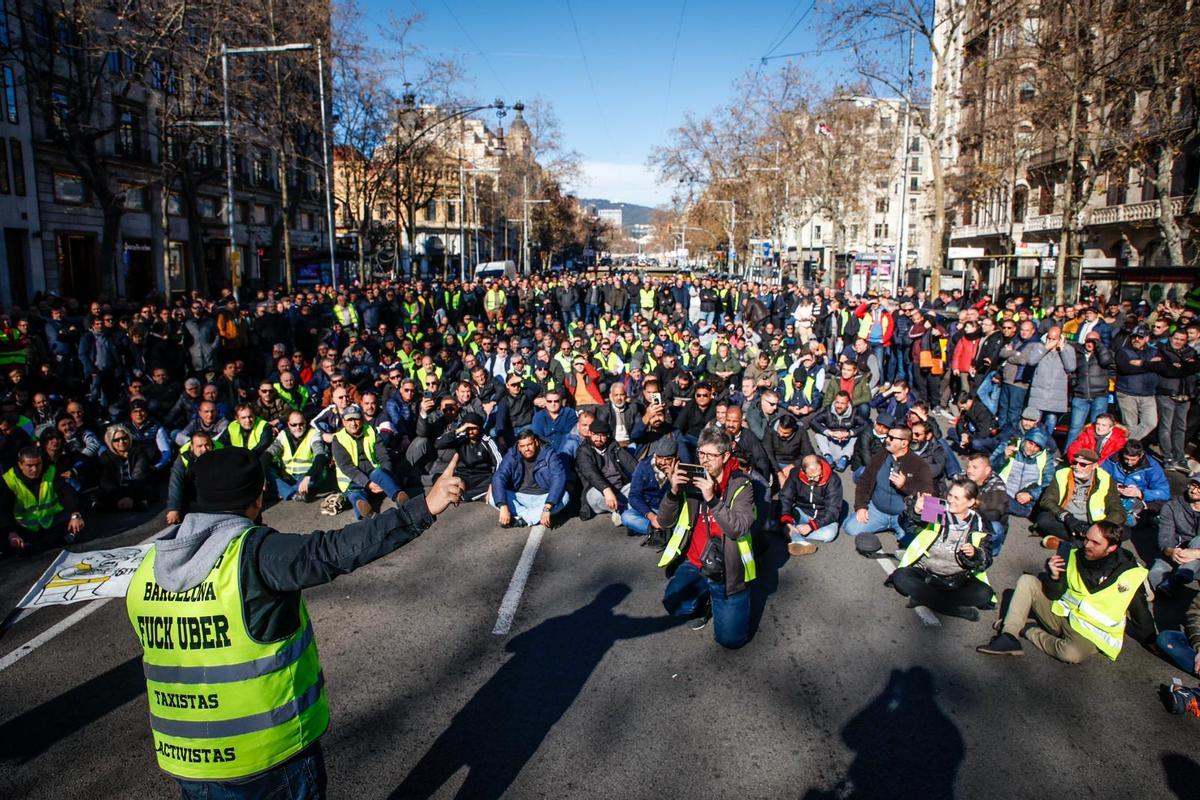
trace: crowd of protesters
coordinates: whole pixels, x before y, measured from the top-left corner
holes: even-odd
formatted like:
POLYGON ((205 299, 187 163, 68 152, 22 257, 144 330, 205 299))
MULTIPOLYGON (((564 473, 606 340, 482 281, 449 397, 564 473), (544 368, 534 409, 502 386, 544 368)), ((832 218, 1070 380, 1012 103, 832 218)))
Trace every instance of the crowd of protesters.
MULTIPOLYGON (((131 307, 50 297, 0 320, 0 471, 0 522, 9 551, 24 552, 85 537, 91 514, 165 508, 166 523, 178 524, 189 511, 191 463, 213 448, 246 447, 262 461, 272 497, 363 517, 428 487, 454 455, 469 498, 493 506, 499 526, 556 525, 568 517, 603 518, 658 549, 669 578, 663 604, 734 648, 749 638, 749 592, 764 537, 785 536, 791 555, 809 555, 844 532, 863 556, 880 556, 883 533, 897 537, 899 564, 888 583, 912 605, 974 620, 998 601, 986 571, 1001 552, 1013 517, 1027 518, 1049 551, 1045 577, 1023 576, 984 653, 1020 655, 1020 635, 1059 660, 1074 662, 1098 652, 1116 659, 1128 616, 1134 637, 1152 643, 1157 633, 1148 604, 1153 592, 1168 596, 1194 580, 1200 560, 1200 467, 1193 459, 1199 424, 1200 323, 1194 293, 1178 303, 1108 303, 1091 293, 1077 303, 1046 308, 1037 297, 993 298, 977 290, 890 294, 752 283, 708 277, 603 274, 473 282, 385 281, 335 290, 324 286, 210 299, 195 295, 131 307), (1137 527, 1157 526, 1158 551, 1143 562, 1122 544, 1137 527), (1185 474, 1187 492, 1171 495, 1169 471, 1185 474)), ((1192 673, 1200 669, 1199 605, 1183 631, 1162 631, 1157 647, 1192 673)))

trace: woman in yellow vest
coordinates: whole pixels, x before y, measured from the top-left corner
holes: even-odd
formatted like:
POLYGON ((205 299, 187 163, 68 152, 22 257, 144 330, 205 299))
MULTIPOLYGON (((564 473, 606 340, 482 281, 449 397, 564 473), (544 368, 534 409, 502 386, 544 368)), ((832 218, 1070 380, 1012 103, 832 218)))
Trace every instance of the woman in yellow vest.
POLYGON ((1114 661, 1122 648, 1127 614, 1135 627, 1130 631, 1139 641, 1151 641, 1156 633, 1143 587, 1148 572, 1129 551, 1121 548, 1122 526, 1101 520, 1088 527, 1083 544, 1077 548, 1064 545, 1047 561, 1048 585, 1037 576, 1026 574, 1019 578, 997 636, 976 650, 985 654, 1023 656, 1023 648, 1017 637, 1026 626, 1031 613, 1039 624, 1025 632, 1025 637, 1036 647, 1059 661, 1072 664, 1079 663, 1099 652, 1114 661))
POLYGON ((144 650, 143 661, 155 753, 160 767, 179 782, 184 797, 242 797, 325 798, 326 774, 320 739, 328 726, 330 714, 312 624, 300 592, 385 555, 418 537, 440 513, 461 500, 462 482, 453 475, 455 459, 425 496, 337 531, 321 531, 301 536, 282 534, 261 524, 264 476, 259 459, 243 448, 225 448, 198 457, 192 470, 198 500, 182 524, 157 541, 132 578, 127 595, 127 614, 144 650))
POLYGON ((920 526, 914 538, 906 548, 899 566, 888 579, 887 583, 908 598, 911 606, 923 606, 938 613, 978 621, 980 608, 990 608, 996 600, 986 574, 992 559, 988 542, 990 527, 977 512, 979 488, 972 480, 962 478, 951 481, 943 507, 939 508, 939 499, 922 493, 915 495, 908 515, 920 526))

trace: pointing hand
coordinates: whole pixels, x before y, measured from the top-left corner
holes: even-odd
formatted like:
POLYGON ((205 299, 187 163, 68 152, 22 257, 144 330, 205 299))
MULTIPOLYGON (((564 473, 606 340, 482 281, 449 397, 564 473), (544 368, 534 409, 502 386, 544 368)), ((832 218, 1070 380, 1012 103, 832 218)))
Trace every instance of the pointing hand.
POLYGON ((449 507, 458 505, 465 490, 465 482, 454 474, 459 462, 459 456, 456 452, 451 458, 446 468, 430 489, 426 496, 426 502, 429 512, 435 517, 441 514, 449 507))

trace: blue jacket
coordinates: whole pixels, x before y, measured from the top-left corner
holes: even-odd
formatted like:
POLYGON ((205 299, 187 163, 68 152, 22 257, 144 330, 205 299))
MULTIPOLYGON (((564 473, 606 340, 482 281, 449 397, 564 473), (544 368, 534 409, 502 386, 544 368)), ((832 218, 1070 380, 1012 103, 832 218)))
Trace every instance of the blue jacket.
POLYGON ((638 513, 644 516, 652 512, 657 512, 667 488, 667 482, 660 486, 655 475, 652 456, 648 456, 639 462, 632 476, 630 489, 628 498, 630 506, 638 513))
POLYGON ((1147 454, 1137 466, 1127 471, 1121 459, 1120 450, 1101 463, 1101 468, 1108 472, 1116 483, 1136 486, 1143 494, 1142 500, 1146 502, 1167 501, 1171 496, 1171 490, 1163 469, 1157 460, 1147 454))
MULTIPOLYGON (((546 502, 554 506, 558 505, 565 491, 567 480, 567 469, 560 454, 548 447, 542 446, 534 462, 534 480, 539 488, 548 494, 546 502)), ((492 479, 492 494, 496 501, 507 496, 507 491, 515 491, 520 487, 523 477, 524 459, 516 447, 512 447, 504 456, 492 479)), ((509 507, 515 515, 517 509, 509 507)))
POLYGON ((561 412, 556 420, 552 421, 544 408, 534 413, 531 427, 534 433, 547 442, 555 451, 562 453, 570 451, 573 456, 574 448, 569 448, 568 441, 570 434, 574 432, 577 422, 577 413, 573 408, 565 407, 561 412))

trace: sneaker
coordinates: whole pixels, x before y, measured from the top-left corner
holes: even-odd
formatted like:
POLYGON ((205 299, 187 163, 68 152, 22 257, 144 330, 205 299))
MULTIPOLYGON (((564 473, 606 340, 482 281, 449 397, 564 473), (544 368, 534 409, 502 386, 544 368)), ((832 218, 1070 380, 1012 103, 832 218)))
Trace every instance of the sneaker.
POLYGON ((303 492, 296 492, 291 499, 296 502, 307 502, 308 498, 307 493, 303 492))
POLYGON ((361 498, 355 501, 355 508, 363 519, 369 519, 374 517, 375 513, 370 503, 365 499, 361 498))
POLYGON ((616 511, 612 511, 610 514, 610 519, 614 527, 621 527, 623 523, 622 522, 620 513, 616 511))
POLYGON ((1200 688, 1190 689, 1184 686, 1179 678, 1174 678, 1169 686, 1163 685, 1163 699, 1168 710, 1174 714, 1190 713, 1200 719, 1200 704, 1197 697, 1200 692, 1200 688))
POLYGON ((588 521, 592 519, 596 516, 596 512, 591 507, 586 500, 581 505, 579 515, 580 521, 588 521))
POLYGON ((1049 535, 1043 537, 1039 542, 1044 549, 1057 551, 1062 543, 1062 539, 1057 536, 1049 535))
POLYGON ((697 616, 693 618, 689 624, 690 629, 694 631, 703 630, 708 624, 711 619, 711 611, 707 608, 697 616))
POLYGON ((1021 643, 1014 637, 1007 633, 1002 632, 997 635, 988 643, 980 646, 976 648, 977 652, 985 654, 1012 656, 1023 656, 1024 652, 1021 643))
POLYGON ((810 555, 818 551, 818 545, 808 542, 790 542, 787 547, 789 555, 797 556, 810 555))
POLYGON ((973 606, 962 606, 945 612, 947 615, 973 622, 978 621, 980 617, 979 609, 973 606))

